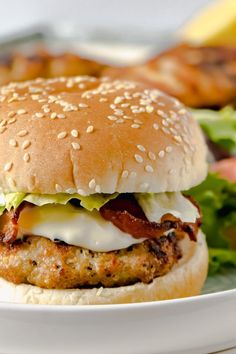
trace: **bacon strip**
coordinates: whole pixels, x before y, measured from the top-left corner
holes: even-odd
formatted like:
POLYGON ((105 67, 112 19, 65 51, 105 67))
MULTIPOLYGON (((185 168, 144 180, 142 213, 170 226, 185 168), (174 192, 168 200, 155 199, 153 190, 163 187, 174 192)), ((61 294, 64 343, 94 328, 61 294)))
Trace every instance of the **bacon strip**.
POLYGON ((0 242, 7 243, 11 244, 12 243, 16 240, 18 232, 18 221, 21 211, 27 206, 33 206, 32 204, 27 202, 22 202, 19 207, 15 209, 11 209, 10 211, 5 211, 3 215, 1 216, 0 217, 0 242))
MULTIPOLYGON (((135 238, 160 238, 166 231, 174 230, 181 238, 183 233, 187 233, 191 240, 196 241, 196 237, 201 221, 201 217, 194 223, 189 223, 183 222, 178 218, 175 217, 171 214, 165 214, 162 218, 160 223, 148 221, 142 209, 132 195, 120 195, 115 199, 108 202, 100 209, 100 213, 104 219, 110 221, 122 231, 131 235, 135 238)), ((18 232, 18 221, 21 211, 26 207, 33 206, 33 204, 24 201, 18 208, 7 211, 0 217, 0 242, 11 244, 16 240, 18 232)), ((194 204, 196 203, 189 198, 194 204)))
POLYGON ((179 219, 170 214, 165 214, 162 218, 160 223, 148 221, 143 212, 141 208, 136 201, 132 196, 132 200, 125 199, 124 197, 119 197, 116 199, 110 201, 106 204, 100 209, 100 213, 103 217, 105 219, 111 222, 122 231, 127 233, 131 235, 135 238, 160 238, 167 231, 174 229, 178 233, 184 232, 188 234, 189 238, 194 241, 196 241, 196 236, 201 222, 200 217, 196 223, 189 223, 183 222, 179 219))

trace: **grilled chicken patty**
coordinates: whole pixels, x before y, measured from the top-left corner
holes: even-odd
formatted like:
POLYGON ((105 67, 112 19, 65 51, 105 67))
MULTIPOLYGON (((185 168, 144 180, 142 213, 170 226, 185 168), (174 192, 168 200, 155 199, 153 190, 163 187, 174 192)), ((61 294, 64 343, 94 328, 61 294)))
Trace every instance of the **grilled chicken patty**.
POLYGON ((103 253, 104 252, 95 252, 82 248, 65 244, 61 242, 54 242, 44 237, 34 236, 27 236, 22 240, 17 240, 12 244, 0 243, 0 276, 11 282, 18 284, 23 283, 35 285, 42 288, 54 289, 85 288, 100 286, 111 287, 130 285, 139 282, 149 283, 155 278, 163 275, 169 272, 172 267, 182 255, 177 244, 177 239, 173 231, 167 236, 163 236, 158 239, 150 239, 125 249, 103 253))

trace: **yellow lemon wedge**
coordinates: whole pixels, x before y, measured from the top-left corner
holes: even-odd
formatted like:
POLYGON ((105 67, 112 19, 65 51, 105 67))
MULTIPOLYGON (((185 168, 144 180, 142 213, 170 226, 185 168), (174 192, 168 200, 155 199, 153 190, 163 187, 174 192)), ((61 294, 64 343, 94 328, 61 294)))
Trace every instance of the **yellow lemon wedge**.
POLYGON ((199 13, 182 27, 178 33, 179 36, 182 41, 206 45, 229 45, 233 46, 236 45, 236 0, 215 0, 207 7, 199 13))

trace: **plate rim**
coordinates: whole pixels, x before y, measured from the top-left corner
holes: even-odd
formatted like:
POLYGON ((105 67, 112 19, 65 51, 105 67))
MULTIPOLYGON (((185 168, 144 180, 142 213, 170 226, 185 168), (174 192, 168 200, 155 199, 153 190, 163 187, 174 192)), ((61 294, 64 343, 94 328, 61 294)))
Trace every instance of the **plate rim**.
POLYGON ((155 308, 172 307, 172 306, 194 303, 202 301, 203 302, 211 301, 211 300, 219 298, 231 298, 231 296, 236 295, 236 288, 233 289, 216 292, 215 293, 205 294, 182 298, 173 299, 156 301, 135 303, 115 304, 86 305, 57 305, 27 304, 4 302, 0 302, 0 311, 9 310, 21 312, 39 312, 67 312, 85 312, 89 311, 94 312, 105 312, 109 311, 134 310, 138 308, 147 309, 155 307, 155 308))

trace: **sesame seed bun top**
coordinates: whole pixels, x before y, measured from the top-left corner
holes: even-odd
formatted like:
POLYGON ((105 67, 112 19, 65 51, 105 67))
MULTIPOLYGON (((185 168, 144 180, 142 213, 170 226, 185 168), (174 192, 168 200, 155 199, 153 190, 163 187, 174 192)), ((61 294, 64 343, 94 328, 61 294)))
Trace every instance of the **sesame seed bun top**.
POLYGON ((92 77, 78 77, 68 78, 42 79, 20 83, 13 83, 0 89, 0 186, 3 192, 22 192, 55 194, 60 192, 71 193, 77 192, 83 195, 98 193, 129 192, 160 192, 185 190, 201 182, 207 174, 206 149, 200 128, 183 105, 176 100, 157 90, 150 89, 141 84, 124 81, 112 81, 108 79, 96 79, 92 77))

